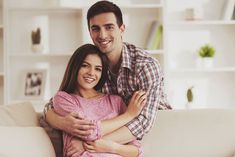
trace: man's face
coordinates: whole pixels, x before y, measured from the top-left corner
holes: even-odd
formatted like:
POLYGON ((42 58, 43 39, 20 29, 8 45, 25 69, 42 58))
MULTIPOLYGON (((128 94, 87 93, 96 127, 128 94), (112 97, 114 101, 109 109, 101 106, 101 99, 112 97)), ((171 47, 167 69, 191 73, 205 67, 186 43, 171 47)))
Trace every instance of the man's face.
POLYGON ((90 26, 89 31, 90 31, 90 35, 95 45, 104 53, 108 54, 113 52, 116 53, 122 49, 122 33, 123 33, 125 29, 124 25, 123 24, 120 28, 117 24, 117 21, 115 15, 112 13, 104 13, 97 15, 90 19, 89 22, 90 26))

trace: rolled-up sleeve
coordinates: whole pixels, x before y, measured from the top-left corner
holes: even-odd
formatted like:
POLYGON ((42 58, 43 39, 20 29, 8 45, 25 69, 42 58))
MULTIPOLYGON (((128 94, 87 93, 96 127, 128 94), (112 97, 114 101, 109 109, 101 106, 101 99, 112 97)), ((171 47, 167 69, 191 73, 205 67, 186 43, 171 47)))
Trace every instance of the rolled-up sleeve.
POLYGON ((145 64, 145 65, 140 71, 138 74, 137 79, 137 84, 139 88, 147 92, 147 97, 145 106, 139 116, 134 119, 126 125, 128 128, 137 139, 142 139, 145 133, 149 132, 156 118, 158 107, 160 100, 162 91, 161 91, 163 83, 162 84, 163 78, 163 77, 161 69, 158 63, 159 62, 153 62, 151 63, 145 64))

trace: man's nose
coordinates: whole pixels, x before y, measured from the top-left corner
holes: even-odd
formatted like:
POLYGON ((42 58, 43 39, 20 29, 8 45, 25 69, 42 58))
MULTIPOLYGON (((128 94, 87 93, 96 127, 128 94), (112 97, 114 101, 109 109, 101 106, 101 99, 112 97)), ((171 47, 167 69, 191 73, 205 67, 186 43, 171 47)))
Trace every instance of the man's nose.
POLYGON ((106 30, 102 29, 101 28, 99 35, 99 36, 101 39, 105 39, 107 35, 107 34, 106 30))

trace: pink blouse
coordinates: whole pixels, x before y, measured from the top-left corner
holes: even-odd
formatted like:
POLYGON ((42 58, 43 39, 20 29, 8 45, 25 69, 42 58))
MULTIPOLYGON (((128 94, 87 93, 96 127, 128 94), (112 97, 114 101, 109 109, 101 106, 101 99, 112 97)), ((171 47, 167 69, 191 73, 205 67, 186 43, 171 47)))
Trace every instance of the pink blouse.
MULTIPOLYGON (((91 134, 83 139, 83 140, 88 141, 92 141, 100 138, 101 136, 100 125, 101 120, 108 119, 118 116, 118 115, 123 113, 126 109, 126 107, 121 98, 121 97, 115 95, 111 95, 107 94, 102 97, 94 99, 87 99, 75 94, 69 94, 65 92, 61 91, 59 91, 53 98, 53 103, 54 109, 56 113, 62 116, 66 116, 68 114, 72 112, 78 113, 78 114, 83 116, 86 119, 92 120, 96 123, 96 127, 91 134)), ((81 154, 77 157, 121 157, 120 155, 108 153, 91 153, 87 151, 86 151, 81 154)), ((66 156, 65 153, 68 148, 69 144, 72 140, 73 136, 64 132, 63 131, 64 152, 64 156, 66 156)), ((141 145, 140 145, 139 141, 135 140, 130 143, 138 147, 139 149, 140 154, 142 154, 141 148, 140 150, 141 145)))

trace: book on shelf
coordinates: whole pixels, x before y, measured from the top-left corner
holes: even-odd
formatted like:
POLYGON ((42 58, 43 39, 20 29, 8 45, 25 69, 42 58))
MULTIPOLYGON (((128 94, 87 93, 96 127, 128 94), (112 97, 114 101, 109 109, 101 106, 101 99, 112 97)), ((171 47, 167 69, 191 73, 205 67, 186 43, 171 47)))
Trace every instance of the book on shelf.
POLYGON ((232 19, 233 20, 235 20, 235 5, 234 7, 232 19))
POLYGON ((149 50, 160 49, 161 44, 162 40, 162 38, 163 26, 157 21, 153 21, 150 28, 147 38, 145 46, 146 49, 149 50))
POLYGON ((235 0, 226 0, 224 3, 223 13, 222 18, 224 20, 232 20, 233 18, 234 11, 235 5, 235 0))

